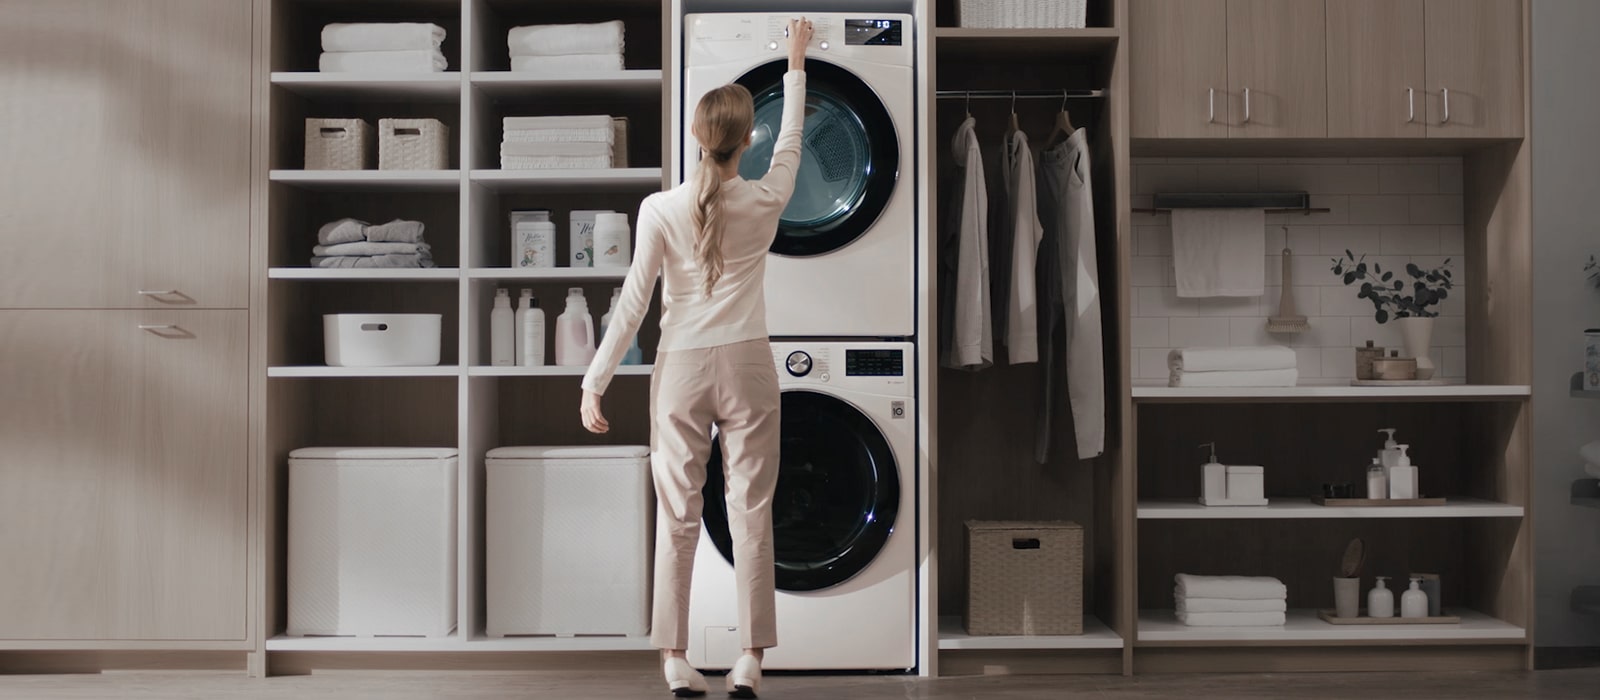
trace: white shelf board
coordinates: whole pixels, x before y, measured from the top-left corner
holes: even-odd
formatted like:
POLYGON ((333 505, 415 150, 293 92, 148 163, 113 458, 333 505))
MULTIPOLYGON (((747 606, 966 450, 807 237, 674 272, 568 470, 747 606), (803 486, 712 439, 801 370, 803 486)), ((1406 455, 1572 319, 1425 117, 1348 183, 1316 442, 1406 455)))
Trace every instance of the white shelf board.
POLYGON ((1446 609, 1447 613, 1462 618, 1459 624, 1379 625, 1334 625, 1320 619, 1313 609, 1290 609, 1283 627, 1190 627, 1178 622, 1172 610, 1140 610, 1137 638, 1139 644, 1176 644, 1217 643, 1221 646, 1236 643, 1328 642, 1333 643, 1399 641, 1470 641, 1523 642, 1528 637, 1524 629, 1478 612, 1464 609, 1446 609))
POLYGON ((542 652, 643 651, 654 651, 648 636, 627 637, 621 636, 582 636, 570 637, 536 636, 494 638, 477 634, 465 644, 469 651, 512 652, 530 651, 542 652))
POLYGON ((299 280, 345 281, 432 281, 459 280, 460 270, 456 268, 345 269, 308 268, 292 267, 278 267, 269 269, 268 279, 299 280))
POLYGON ((1454 518, 1493 517, 1522 517, 1525 510, 1520 506, 1468 498, 1449 498, 1444 506, 1414 506, 1332 507, 1317 505, 1308 498, 1270 498, 1267 506, 1203 506, 1196 501, 1140 500, 1136 516, 1142 520, 1165 519, 1307 519, 1454 518))
POLYGON ((488 169, 471 171, 470 177, 473 182, 492 189, 513 190, 569 191, 574 190, 603 188, 648 191, 660 191, 663 169, 658 168, 626 168, 595 170, 573 169, 525 170, 508 170, 488 169))
POLYGON ((413 377, 454 377, 460 375, 460 367, 453 365, 442 365, 425 367, 339 367, 317 366, 277 366, 268 368, 268 376, 276 378, 390 378, 413 377))
POLYGON ((271 651, 344 652, 450 652, 467 650, 466 643, 458 636, 454 634, 440 638, 404 637, 293 637, 279 634, 266 640, 266 649, 271 651))
POLYGON ((1236 387, 1200 388, 1168 387, 1164 380, 1142 380, 1133 382, 1132 399, 1142 402, 1189 402, 1273 400, 1286 401, 1319 401, 1395 399, 1402 400, 1507 400, 1531 396, 1531 387, 1527 385, 1484 385, 1456 384, 1398 387, 1352 387, 1348 380, 1323 382, 1309 381, 1294 387, 1236 387))
POLYGON ((1093 615, 1084 615, 1083 635, 1037 635, 977 636, 966 634, 960 616, 940 617, 939 649, 944 650, 1060 650, 1083 649, 1122 649, 1125 645, 1123 639, 1093 615))
MULTIPOLYGON (((476 377, 582 377, 587 372, 588 366, 560 366, 548 365, 536 367, 474 366, 469 368, 468 375, 476 377)), ((622 365, 617 368, 615 376, 649 376, 653 369, 653 365, 622 365)))
POLYGON ((474 279, 545 281, 620 281, 626 277, 629 268, 623 267, 601 268, 476 268, 470 269, 468 275, 474 279))
POLYGON ((272 84, 304 96, 316 98, 333 98, 371 101, 393 99, 399 101, 429 101, 442 102, 459 100, 463 75, 458 72, 424 73, 420 74, 289 72, 274 72, 271 76, 272 84))
POLYGON ((659 95, 662 85, 662 71, 658 69, 589 73, 570 73, 557 76, 505 71, 476 71, 470 74, 470 82, 476 89, 494 98, 522 98, 537 94, 585 95, 626 93, 659 95))
POLYGON ((460 185, 460 170, 434 170, 272 170, 269 177, 272 182, 287 184, 305 189, 340 191, 449 191, 458 190, 460 185))

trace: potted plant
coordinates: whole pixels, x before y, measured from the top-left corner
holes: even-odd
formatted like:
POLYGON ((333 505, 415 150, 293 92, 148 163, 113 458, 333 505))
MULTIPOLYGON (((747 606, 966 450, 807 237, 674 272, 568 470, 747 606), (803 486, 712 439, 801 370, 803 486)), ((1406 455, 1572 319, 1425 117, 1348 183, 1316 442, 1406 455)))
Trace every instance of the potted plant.
POLYGON ((1425 269, 1408 262, 1401 276, 1390 270, 1386 271, 1377 263, 1367 264, 1364 255, 1358 258, 1348 249, 1344 258, 1333 259, 1332 273, 1340 276, 1346 286, 1360 285, 1357 298, 1369 300, 1374 306, 1377 323, 1386 324, 1392 317, 1399 326, 1407 353, 1417 360, 1417 379, 1431 379, 1435 370, 1431 357, 1431 336, 1438 304, 1447 298, 1454 284, 1450 258, 1434 269, 1425 269))

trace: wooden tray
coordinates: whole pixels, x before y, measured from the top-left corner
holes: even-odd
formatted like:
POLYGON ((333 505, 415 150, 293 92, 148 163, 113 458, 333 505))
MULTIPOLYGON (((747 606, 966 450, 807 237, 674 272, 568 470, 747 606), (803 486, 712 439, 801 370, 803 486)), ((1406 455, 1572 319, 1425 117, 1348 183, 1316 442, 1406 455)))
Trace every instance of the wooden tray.
POLYGON ((1412 624, 1460 624, 1461 618, 1454 616, 1446 616, 1419 618, 1406 618, 1397 616, 1386 618, 1375 618, 1364 616, 1352 618, 1345 618, 1337 617, 1333 609, 1323 609, 1318 611, 1318 617, 1329 624, 1342 625, 1389 625, 1412 624))
POLYGON ((1318 496, 1314 496, 1310 498, 1313 504, 1330 507, 1393 507, 1416 506, 1443 506, 1448 504, 1445 498, 1389 499, 1331 499, 1318 496))

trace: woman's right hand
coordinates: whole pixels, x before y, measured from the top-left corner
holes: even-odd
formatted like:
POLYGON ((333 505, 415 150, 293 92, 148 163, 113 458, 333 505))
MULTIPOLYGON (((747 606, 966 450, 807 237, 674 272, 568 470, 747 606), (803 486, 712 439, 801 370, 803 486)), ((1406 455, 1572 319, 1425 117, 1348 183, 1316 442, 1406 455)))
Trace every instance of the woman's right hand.
POLYGON ((803 72, 807 47, 813 36, 814 30, 812 22, 802 17, 798 19, 791 19, 788 24, 789 50, 788 70, 793 71, 799 70, 803 72))
POLYGON ((580 409, 581 420, 585 428, 594 434, 606 434, 609 430, 609 422, 605 419, 601 407, 601 395, 584 389, 580 409))

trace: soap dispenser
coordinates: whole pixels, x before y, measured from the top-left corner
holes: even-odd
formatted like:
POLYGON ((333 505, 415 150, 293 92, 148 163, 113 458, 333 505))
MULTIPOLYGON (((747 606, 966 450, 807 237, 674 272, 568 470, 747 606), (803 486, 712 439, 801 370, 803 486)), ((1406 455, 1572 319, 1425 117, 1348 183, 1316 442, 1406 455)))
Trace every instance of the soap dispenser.
POLYGON ((1210 460, 1202 466, 1202 474, 1203 490, 1201 501, 1202 505, 1220 505, 1227 500, 1226 480, 1227 476, 1227 467, 1219 462, 1216 453, 1215 442, 1200 444, 1200 448, 1210 448, 1210 460))
POLYGON ((1413 499, 1418 498, 1417 490, 1417 468, 1411 463, 1408 452, 1409 445, 1397 445, 1399 455, 1397 463, 1389 469, 1389 490, 1391 499, 1413 499))
POLYGON ((1410 588, 1401 596, 1401 617, 1408 618, 1424 618, 1429 616, 1429 600, 1425 592, 1420 589, 1421 577, 1413 576, 1410 580, 1410 588))
POLYGON ((513 366, 515 361, 514 315, 508 290, 497 288, 490 316, 491 324, 491 365, 496 366, 513 366))
POLYGON ((1387 588, 1386 583, 1389 577, 1385 576, 1378 576, 1375 586, 1368 594, 1368 616, 1375 618, 1389 618, 1394 616, 1394 599, 1393 592, 1387 588))
POLYGON ((1388 470, 1392 468, 1398 463, 1400 454, 1395 437, 1396 429, 1390 428, 1378 430, 1381 433, 1388 433, 1382 450, 1378 453, 1382 463, 1387 475, 1388 470))
POLYGON ((516 313, 516 356, 518 366, 543 366, 545 362, 545 316, 543 310, 539 308, 539 302, 530 289, 522 289, 520 303, 516 313))
POLYGON ((572 287, 569 291, 564 312, 557 317, 556 328, 556 364, 563 366, 584 366, 591 362, 595 353, 594 325, 582 288, 572 287))

